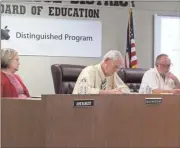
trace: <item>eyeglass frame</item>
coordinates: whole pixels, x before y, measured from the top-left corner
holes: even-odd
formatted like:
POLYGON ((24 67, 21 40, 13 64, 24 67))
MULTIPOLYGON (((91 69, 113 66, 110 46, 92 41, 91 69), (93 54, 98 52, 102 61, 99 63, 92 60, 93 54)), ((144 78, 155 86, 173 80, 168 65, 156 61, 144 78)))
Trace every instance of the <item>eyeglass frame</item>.
POLYGON ((158 63, 156 64, 159 65, 163 67, 164 68, 169 68, 173 66, 173 64, 172 63, 168 64, 164 64, 158 63))
POLYGON ((120 70, 121 66, 114 64, 113 59, 112 62, 113 68, 117 70, 117 71, 120 70))

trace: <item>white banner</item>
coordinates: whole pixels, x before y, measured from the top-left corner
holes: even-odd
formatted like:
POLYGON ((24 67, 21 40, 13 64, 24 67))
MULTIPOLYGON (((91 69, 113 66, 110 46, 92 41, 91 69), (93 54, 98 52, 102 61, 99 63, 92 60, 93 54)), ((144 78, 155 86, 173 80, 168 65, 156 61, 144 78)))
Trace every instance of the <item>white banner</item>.
POLYGON ((52 18, 31 17, 19 16, 1 16, 1 48, 12 48, 18 51, 19 55, 31 55, 54 56, 64 56, 85 57, 100 57, 101 55, 102 26, 101 21, 89 20, 68 20, 52 18))

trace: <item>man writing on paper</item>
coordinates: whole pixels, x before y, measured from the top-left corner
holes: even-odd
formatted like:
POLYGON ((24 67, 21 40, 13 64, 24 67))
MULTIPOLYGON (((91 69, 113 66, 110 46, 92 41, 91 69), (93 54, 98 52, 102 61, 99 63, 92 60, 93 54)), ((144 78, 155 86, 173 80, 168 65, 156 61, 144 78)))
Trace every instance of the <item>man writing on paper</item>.
POLYGON ((171 93, 176 94, 180 93, 180 82, 176 76, 170 72, 170 67, 172 66, 171 61, 168 56, 169 55, 163 54, 159 54, 161 55, 157 56, 155 63, 155 68, 152 68, 146 72, 145 73, 142 79, 142 80, 139 92, 144 94, 147 86, 151 88, 152 89, 152 93, 158 94, 161 93, 171 93))
POLYGON ((120 78, 117 74, 116 72, 122 67, 124 67, 124 60, 120 52, 115 50, 111 50, 105 55, 101 63, 96 65, 92 65, 87 67, 83 69, 78 78, 73 91, 73 94, 115 94, 130 93, 130 91, 129 89, 120 78))

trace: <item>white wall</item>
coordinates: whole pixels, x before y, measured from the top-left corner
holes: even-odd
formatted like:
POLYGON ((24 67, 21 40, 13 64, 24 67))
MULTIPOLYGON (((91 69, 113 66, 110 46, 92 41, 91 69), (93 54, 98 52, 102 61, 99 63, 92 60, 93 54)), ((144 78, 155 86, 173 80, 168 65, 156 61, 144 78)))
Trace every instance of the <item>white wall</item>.
MULTIPOLYGON (((135 29, 136 49, 139 62, 139 67, 148 68, 152 67, 153 61, 153 16, 155 13, 162 14, 175 14, 180 13, 180 2, 135 2, 136 8, 134 9, 135 15, 135 29)), ((50 67, 53 64, 60 64, 64 63, 69 64, 81 64, 88 65, 98 63, 102 58, 83 58, 61 57, 52 57, 30 56, 21 56, 20 59, 21 64, 18 73, 24 81, 30 92, 34 96, 44 94, 53 94, 54 90, 50 67)), ((128 14, 128 7, 122 8, 124 7, 113 7, 101 6, 101 7, 93 5, 94 6, 86 6, 82 5, 79 7, 92 7, 100 9, 100 19, 103 25, 102 33, 102 53, 103 55, 108 51, 112 49, 116 49, 120 50, 124 55, 126 46, 126 37, 128 14)), ((38 17, 48 17, 43 14, 38 17)), ((56 6, 62 6, 59 4, 53 4, 56 6)), ((78 19, 76 18, 66 18, 69 19, 78 19)), ((52 4, 43 4, 46 5, 54 5, 52 4)), ((78 7, 76 4, 74 7, 78 7)), ((61 18, 60 16, 56 18, 61 18)))

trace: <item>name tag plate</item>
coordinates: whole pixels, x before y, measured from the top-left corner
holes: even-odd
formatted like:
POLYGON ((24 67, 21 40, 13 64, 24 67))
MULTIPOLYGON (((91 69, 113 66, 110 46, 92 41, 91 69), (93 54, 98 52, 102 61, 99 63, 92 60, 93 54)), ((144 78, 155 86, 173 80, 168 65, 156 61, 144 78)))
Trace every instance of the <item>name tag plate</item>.
POLYGON ((94 100, 74 100, 73 103, 73 107, 90 107, 94 106, 94 100))
POLYGON ((162 98, 145 98, 145 103, 148 104, 158 104, 162 103, 162 98))

